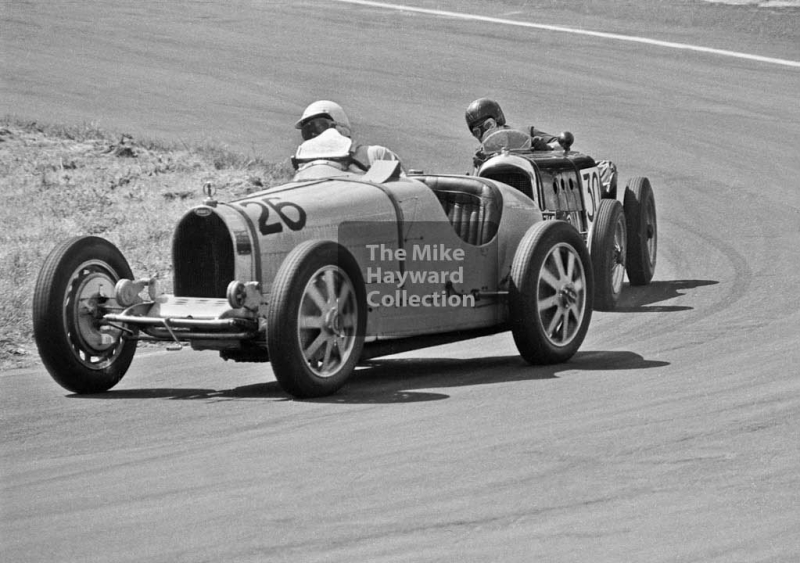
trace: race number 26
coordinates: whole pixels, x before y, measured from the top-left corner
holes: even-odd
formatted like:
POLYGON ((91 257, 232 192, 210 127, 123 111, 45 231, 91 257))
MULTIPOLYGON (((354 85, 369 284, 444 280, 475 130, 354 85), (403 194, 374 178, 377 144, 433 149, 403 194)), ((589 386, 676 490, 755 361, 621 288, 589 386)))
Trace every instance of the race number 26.
POLYGON ((285 224, 291 230, 296 231, 300 230, 306 225, 306 213, 304 209, 295 203, 285 201, 281 201, 277 198, 271 197, 267 197, 257 201, 248 201, 241 204, 243 207, 250 206, 255 206, 259 208, 260 212, 258 220, 258 229, 261 234, 265 235, 282 232, 285 224), (274 221, 271 218, 273 211, 277 217, 274 221))

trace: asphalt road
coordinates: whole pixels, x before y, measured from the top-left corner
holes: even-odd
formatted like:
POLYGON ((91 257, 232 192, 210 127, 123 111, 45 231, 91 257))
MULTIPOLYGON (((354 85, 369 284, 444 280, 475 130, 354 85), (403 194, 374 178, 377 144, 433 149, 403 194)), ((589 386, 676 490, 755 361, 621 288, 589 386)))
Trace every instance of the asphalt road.
MULTIPOLYGON (((619 312, 596 313, 583 348, 569 364, 535 369, 520 361, 509 334, 374 360, 333 398, 303 402, 288 400, 265 364, 230 364, 207 352, 142 352, 120 385, 107 394, 79 398, 63 391, 39 368, 0 374, 0 561, 130 561, 610 561, 784 562, 800 560, 800 190, 800 70, 785 66, 605 39, 326 2, 144 3, 113 2, 4 4, 1 111, 61 121, 87 120, 156 137, 215 138, 279 159, 289 155, 296 141, 291 125, 306 103, 330 97, 346 106, 362 139, 389 145, 412 167, 445 172, 467 171, 473 146, 462 120, 465 104, 483 94, 499 98, 511 123, 533 123, 548 131, 572 130, 579 150, 617 162, 623 178, 646 174, 654 184, 659 216, 659 262, 652 286, 626 289, 619 312)), ((536 21, 537 14, 523 8, 508 17, 536 21)), ((461 10, 481 11, 482 2, 466 2, 461 10)), ((715 37, 683 37, 702 44, 715 37)))

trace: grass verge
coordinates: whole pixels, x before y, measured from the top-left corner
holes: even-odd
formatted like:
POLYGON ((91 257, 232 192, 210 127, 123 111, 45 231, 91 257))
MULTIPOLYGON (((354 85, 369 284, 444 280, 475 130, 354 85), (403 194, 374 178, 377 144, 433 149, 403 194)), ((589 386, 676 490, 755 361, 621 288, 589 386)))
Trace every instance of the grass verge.
POLYGON ((286 181, 291 173, 289 162, 271 163, 254 156, 244 155, 213 144, 186 146, 134 138, 127 134, 101 130, 90 124, 67 126, 26 121, 7 116, 0 120, 0 225, 0 327, 0 370, 33 365, 39 359, 32 338, 31 310, 35 281, 44 259, 57 242, 73 236, 93 234, 106 238, 121 247, 136 276, 158 275, 167 282, 172 280, 170 244, 175 223, 185 211, 203 200, 202 186, 209 181, 217 188, 219 200, 227 200, 286 181))

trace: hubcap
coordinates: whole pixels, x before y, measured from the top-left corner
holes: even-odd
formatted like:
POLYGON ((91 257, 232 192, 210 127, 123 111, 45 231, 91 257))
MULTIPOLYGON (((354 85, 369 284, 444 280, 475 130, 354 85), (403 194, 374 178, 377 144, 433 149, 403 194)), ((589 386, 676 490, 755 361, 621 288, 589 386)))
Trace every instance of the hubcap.
POLYGON ((577 335, 586 311, 586 275, 576 250, 570 244, 560 243, 554 247, 545 259, 539 274, 537 297, 539 319, 547 338, 556 346, 567 346, 577 335))
POLYGON ((562 307, 567 309, 571 307, 577 303, 578 297, 578 293, 575 289, 574 284, 568 283, 563 286, 559 292, 559 302, 562 307))
POLYGON ((614 245, 611 269, 612 289, 615 295, 621 292, 625 274, 626 264, 626 259, 627 235, 624 223, 621 218, 617 223, 615 227, 614 240, 614 245))
POLYGON ((342 367, 350 358, 356 342, 358 310, 354 285, 345 272, 336 266, 330 265, 318 270, 309 280, 301 297, 298 315, 298 339, 303 356, 310 370, 319 377, 331 377, 337 374, 342 367))
POLYGON ((652 204, 647 206, 646 221, 646 228, 645 228, 647 240, 646 242, 648 254, 648 259, 650 263, 651 267, 655 265, 657 249, 656 226, 655 209, 652 204))
POLYGON ((100 261, 90 261, 83 264, 76 270, 67 286, 64 297, 65 329, 73 355, 85 366, 92 369, 103 369, 113 362, 122 342, 120 338, 121 331, 114 329, 101 330, 101 320, 107 300, 112 299, 116 278, 110 266, 100 261))
POLYGON ((333 334, 337 336, 342 336, 343 334, 342 330, 343 328, 342 318, 339 314, 338 310, 335 306, 326 314, 325 321, 325 330, 329 331, 333 334))

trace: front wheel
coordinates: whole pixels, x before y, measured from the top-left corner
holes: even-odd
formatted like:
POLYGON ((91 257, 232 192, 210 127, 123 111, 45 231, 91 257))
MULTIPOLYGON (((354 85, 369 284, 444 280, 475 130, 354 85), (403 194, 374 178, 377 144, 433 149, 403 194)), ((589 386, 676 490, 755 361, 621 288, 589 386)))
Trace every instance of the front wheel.
POLYGON ((577 352, 587 333, 592 313, 593 279, 589 254, 581 235, 568 223, 561 221, 543 221, 531 227, 521 241, 513 258, 509 294, 509 310, 512 333, 521 356, 531 364, 549 364, 565 362, 577 352))
POLYGON ((133 277, 129 265, 121 253, 110 241, 97 237, 85 236, 70 239, 57 246, 47 257, 36 281, 33 302, 33 326, 34 338, 44 365, 57 383, 74 393, 96 393, 108 390, 119 382, 129 367, 136 349, 136 341, 125 337, 122 330, 102 324, 103 314, 111 307, 115 307, 114 290, 117 280, 133 277))
POLYGON ((619 201, 611 199, 602 199, 598 211, 591 243, 591 258, 595 283, 594 290, 594 310, 609 311, 614 310, 621 294, 625 275, 627 244, 627 232, 626 221, 622 205, 619 201))
POLYGON ((283 262, 274 280, 267 320, 267 341, 269 355, 275 377, 285 391, 298 398, 320 397, 332 394, 344 384, 355 368, 363 349, 366 320, 366 292, 360 269, 350 252, 333 241, 307 241, 294 249, 283 262))
POLYGON ((627 225, 628 248, 627 255, 627 271, 629 280, 632 285, 648 285, 652 279, 655 271, 657 252, 657 233, 656 210, 654 195, 649 180, 644 177, 636 177, 631 180, 626 188, 624 198, 624 208, 627 225))

